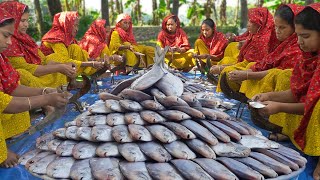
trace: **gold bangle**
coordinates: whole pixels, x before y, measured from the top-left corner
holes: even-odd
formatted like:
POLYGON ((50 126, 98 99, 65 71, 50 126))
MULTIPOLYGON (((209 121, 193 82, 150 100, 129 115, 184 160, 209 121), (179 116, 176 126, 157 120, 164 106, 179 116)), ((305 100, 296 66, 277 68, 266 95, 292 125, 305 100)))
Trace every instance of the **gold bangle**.
POLYGON ((246 74, 247 76, 246 80, 248 80, 248 70, 246 74))
POLYGON ((29 97, 27 97, 28 102, 29 106, 29 110, 33 109, 32 108, 31 102, 29 97))
POLYGON ((46 87, 42 90, 42 94, 40 95, 44 95, 46 90, 49 88, 47 87, 46 87))

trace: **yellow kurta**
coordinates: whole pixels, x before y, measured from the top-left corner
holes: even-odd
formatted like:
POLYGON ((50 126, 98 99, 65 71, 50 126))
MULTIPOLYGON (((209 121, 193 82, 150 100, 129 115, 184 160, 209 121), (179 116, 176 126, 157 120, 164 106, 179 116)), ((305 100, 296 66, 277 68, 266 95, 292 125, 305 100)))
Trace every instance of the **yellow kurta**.
POLYGON ((9 95, 4 93, 5 92, 0 92, 0 100, 1 98, 0 105, 0 156, 0 163, 1 163, 7 159, 7 148, 5 140, 11 137, 19 134, 27 130, 30 126, 30 119, 29 112, 25 112, 16 114, 4 114, 3 112, 4 110, 8 105, 12 99, 12 96, 9 95))
MULTIPOLYGON (((193 61, 192 55, 194 52, 194 50, 192 48, 184 53, 176 53, 178 52, 173 53, 173 57, 171 52, 167 52, 166 56, 165 57, 165 62, 168 64, 171 60, 171 62, 170 66, 177 69, 181 69, 190 70, 193 66, 194 68, 195 64, 193 61)), ((156 43, 161 47, 163 47, 163 46, 160 41, 156 43)))
POLYGON ((89 56, 87 52, 80 47, 80 46, 76 44, 72 44, 67 47, 62 43, 53 43, 43 42, 43 43, 46 47, 50 48, 55 52, 51 54, 46 56, 47 61, 54 61, 60 63, 71 63, 75 64, 77 69, 77 73, 80 74, 85 73, 83 74, 89 75, 93 74, 96 70, 94 68, 90 67, 80 67, 82 62, 84 62, 88 61, 89 56))
POLYGON ((283 70, 274 68, 276 69, 272 69, 268 70, 268 74, 263 78, 259 80, 247 80, 243 81, 241 85, 240 92, 245 94, 246 96, 247 97, 251 99, 254 95, 262 93, 277 91, 282 90, 286 90, 290 88, 290 77, 292 73, 292 70, 290 69, 283 70))
POLYGON ((221 59, 218 63, 218 65, 229 65, 236 64, 238 60, 238 56, 240 51, 238 48, 238 44, 240 43, 236 42, 232 42, 230 43, 229 43, 224 52, 224 56, 223 59, 221 59))
MULTIPOLYGON (((129 66, 133 66, 137 63, 138 59, 138 57, 131 51, 127 49, 119 51, 120 46, 125 45, 132 45, 134 50, 134 51, 139 52, 145 54, 145 56, 142 56, 142 60, 147 64, 147 66, 152 64, 155 62, 153 61, 154 55, 154 48, 149 46, 141 45, 135 45, 128 42, 123 42, 119 34, 116 30, 114 30, 111 35, 111 38, 109 47, 111 54, 111 55, 116 54, 121 55, 125 55, 127 59, 127 65, 129 66)), ((140 64, 140 68, 142 66, 141 62, 140 64)))
MULTIPOLYGON (((36 87, 40 88, 45 87, 50 87, 55 88, 65 84, 67 84, 67 77, 64 75, 60 73, 53 73, 45 75, 38 77, 34 75, 34 73, 39 65, 33 64, 28 64, 24 58, 25 57, 8 57, 12 66, 19 72, 20 76, 20 83, 23 85, 31 87, 36 87)), ((45 65, 47 62, 46 63, 46 58, 41 55, 39 54, 41 58, 41 64, 45 65)), ((40 49, 39 52, 41 52, 40 49)))
MULTIPOLYGON (((195 42, 195 44, 194 53, 200 55, 206 54, 210 54, 209 48, 208 48, 203 40, 199 39, 198 38, 195 42)), ((219 62, 215 61, 211 61, 212 66, 213 65, 215 65, 219 62)), ((206 59, 200 59, 205 63, 206 63, 206 59)), ((196 60, 194 58, 193 61, 195 65, 196 60)))

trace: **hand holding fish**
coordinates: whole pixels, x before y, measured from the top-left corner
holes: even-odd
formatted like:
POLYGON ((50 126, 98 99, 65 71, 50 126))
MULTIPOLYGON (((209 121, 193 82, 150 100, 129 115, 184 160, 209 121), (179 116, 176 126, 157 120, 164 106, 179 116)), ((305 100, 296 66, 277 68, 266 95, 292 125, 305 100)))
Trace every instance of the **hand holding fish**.
POLYGON ((67 92, 62 92, 64 93, 53 93, 46 95, 45 95, 48 102, 48 105, 55 107, 61 108, 65 106, 68 102, 68 96, 71 94, 67 92))

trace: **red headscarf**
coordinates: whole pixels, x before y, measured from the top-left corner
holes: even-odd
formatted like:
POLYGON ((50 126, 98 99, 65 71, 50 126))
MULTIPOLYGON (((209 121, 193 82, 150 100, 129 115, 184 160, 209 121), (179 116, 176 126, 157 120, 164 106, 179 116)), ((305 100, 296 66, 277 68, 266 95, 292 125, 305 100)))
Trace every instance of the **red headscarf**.
POLYGON ((259 61, 275 48, 275 46, 277 42, 275 34, 273 17, 270 13, 267 8, 263 7, 258 7, 260 8, 255 8, 249 9, 248 16, 250 22, 259 25, 260 27, 257 33, 253 34, 249 34, 249 35, 246 40, 240 51, 238 58, 238 62, 242 62, 245 58, 247 61, 254 62, 259 61))
POLYGON ((6 11, 11 12, 11 15, 14 16, 15 20, 15 30, 14 34, 11 39, 12 40, 12 44, 3 52, 4 55, 8 57, 24 57, 27 63, 34 64, 40 64, 41 60, 38 54, 38 47, 34 40, 27 34, 23 34, 18 31, 19 24, 24 11, 27 6, 27 5, 14 1, 7 1, 9 2, 4 2, 0 3, 0 7, 6 9, 6 11))
MULTIPOLYGON (((0 91, 10 94, 17 88, 19 79, 19 75, 17 71, 12 67, 8 59, 2 54, 0 54, 0 91)), ((0 24, 7 20, 12 19, 14 19, 14 17, 7 12, 6 12, 4 8, 0 8, 0 24)))
MULTIPOLYGON (((135 40, 133 32, 132 21, 131 17, 127 14, 119 14, 116 20, 116 27, 111 30, 110 35, 110 37, 112 33, 115 29, 118 32, 120 37, 123 42, 128 42, 132 44, 137 44, 136 40, 135 40), (120 26, 120 22, 123 20, 129 20, 130 22, 130 23, 129 27, 127 31, 123 30, 120 26)), ((109 38, 108 46, 110 43, 111 38, 109 38)))
MULTIPOLYGON (((296 142, 301 148, 302 150, 305 148, 306 136, 306 130, 308 126, 314 108, 320 98, 320 59, 319 54, 320 56, 320 51, 318 51, 316 56, 310 59, 306 59, 296 66, 296 67, 291 78, 291 88, 292 92, 296 97, 301 99, 301 95, 305 102, 304 115, 297 130, 294 133, 294 138, 296 142), (303 96, 302 92, 306 92, 306 95, 303 96)), ((315 3, 308 6, 312 8, 320 13, 320 3, 315 3)))
POLYGON ((185 32, 184 32, 180 26, 180 21, 178 17, 174 15, 169 15, 165 17, 162 23, 162 29, 158 36, 158 41, 161 42, 162 46, 165 47, 165 46, 176 47, 182 48, 183 47, 187 49, 187 50, 191 48, 189 43, 188 41, 188 37, 185 32), (174 34, 170 34, 167 30, 166 25, 168 20, 172 18, 175 17, 176 19, 176 25, 177 23, 176 31, 174 34))
POLYGON ((107 45, 106 43, 107 33, 105 28, 106 20, 102 19, 98 19, 100 20, 95 20, 91 25, 87 32, 85 33, 83 38, 82 39, 79 43, 80 47, 85 50, 89 53, 89 57, 94 58, 96 58, 100 56, 101 52, 105 47, 107 45))
MULTIPOLYGON (((293 68, 296 64, 298 61, 302 59, 302 52, 297 42, 297 37, 296 33, 293 33, 293 34, 284 40, 281 44, 276 47, 277 48, 262 59, 264 60, 259 61, 254 65, 250 68, 254 71, 262 71, 274 68, 282 69, 286 69, 293 68)), ((288 6, 292 11, 294 15, 296 15, 302 10, 302 6, 301 6, 294 4, 289 4, 287 5, 282 5, 284 6, 288 6)))
POLYGON ((211 55, 219 56, 223 56, 224 52, 225 49, 228 44, 228 40, 226 38, 223 33, 217 31, 216 25, 214 24, 213 30, 213 34, 211 37, 207 38, 204 37, 203 33, 199 36, 199 40, 200 39, 205 43, 209 50, 211 55))
MULTIPOLYGON (((44 42, 55 43, 62 43, 67 47, 72 44, 76 42, 72 33, 76 20, 79 18, 78 12, 74 11, 70 11, 68 12, 62 12, 55 14, 52 25, 52 28, 44 35, 42 39, 42 43, 44 42)), ((46 55, 53 53, 52 49, 47 48, 46 46, 42 44, 41 46, 41 51, 46 55)))

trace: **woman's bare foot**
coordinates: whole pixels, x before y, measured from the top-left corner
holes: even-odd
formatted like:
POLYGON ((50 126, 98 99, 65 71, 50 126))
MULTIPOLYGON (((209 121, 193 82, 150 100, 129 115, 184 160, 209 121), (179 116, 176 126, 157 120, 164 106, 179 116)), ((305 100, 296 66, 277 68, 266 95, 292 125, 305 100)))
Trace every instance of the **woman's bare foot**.
POLYGON ((11 168, 18 165, 18 163, 19 155, 18 155, 13 152, 9 150, 8 149, 7 159, 3 162, 0 164, 0 167, 5 168, 11 168))
POLYGON ((314 180, 320 180, 320 157, 317 164, 317 165, 313 173, 313 176, 314 180))

